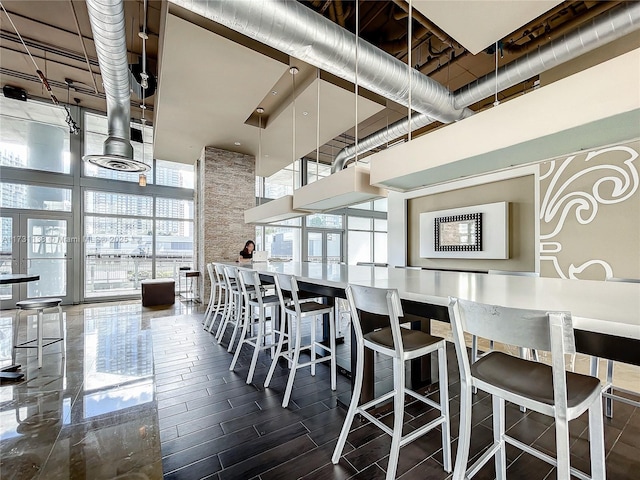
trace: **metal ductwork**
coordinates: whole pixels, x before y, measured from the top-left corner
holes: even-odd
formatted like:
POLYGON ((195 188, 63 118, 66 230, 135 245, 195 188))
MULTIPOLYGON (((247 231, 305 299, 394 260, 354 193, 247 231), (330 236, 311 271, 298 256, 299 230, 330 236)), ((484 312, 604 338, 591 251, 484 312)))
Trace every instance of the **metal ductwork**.
POLYGON ((455 105, 460 106, 468 106, 490 96, 496 92, 503 90, 561 64, 635 31, 640 28, 640 2, 630 2, 603 14, 585 25, 557 40, 553 41, 542 47, 537 51, 528 54, 499 69, 497 73, 490 73, 455 92, 455 105))
POLYGON ((127 172, 143 172, 149 170, 149 166, 133 159, 133 149, 130 142, 130 84, 127 54, 125 21, 123 0, 86 0, 90 21, 106 98, 107 108, 108 136, 104 143, 103 155, 87 155, 82 158, 100 167, 127 172))
POLYGON ((340 150, 334 159, 332 165, 332 173, 342 170, 347 162, 353 159, 359 154, 369 151, 390 141, 401 137, 405 135, 409 132, 423 127, 435 121, 427 115, 419 113, 413 113, 410 123, 407 118, 399 120, 378 131, 359 140, 357 144, 350 145, 340 150))
MULTIPOLYGON (((573 59, 592 50, 640 29, 640 2, 630 2, 604 14, 573 32, 553 41, 536 51, 523 56, 498 70, 497 81, 495 73, 491 73, 456 91, 454 95, 454 103, 458 109, 467 107, 492 95, 497 91, 502 91, 558 65, 573 59)), ((398 121, 386 128, 361 139, 358 143, 357 153, 361 154, 407 134, 411 131, 425 126, 433 121, 428 115, 414 114, 410 122, 406 118, 398 121)), ((357 155, 355 145, 344 147, 337 155, 332 164, 332 173, 340 170, 357 155)))
POLYGON ((436 120, 447 123, 459 120, 473 113, 469 109, 455 107, 452 94, 447 88, 416 70, 411 68, 411 79, 406 64, 362 39, 357 39, 355 35, 296 1, 278 0, 243 1, 235 0, 169 0, 174 4, 221 24, 253 39, 351 82, 356 82, 356 39, 358 44, 357 55, 357 84, 405 106, 409 106, 409 94, 411 90, 411 108, 436 120))

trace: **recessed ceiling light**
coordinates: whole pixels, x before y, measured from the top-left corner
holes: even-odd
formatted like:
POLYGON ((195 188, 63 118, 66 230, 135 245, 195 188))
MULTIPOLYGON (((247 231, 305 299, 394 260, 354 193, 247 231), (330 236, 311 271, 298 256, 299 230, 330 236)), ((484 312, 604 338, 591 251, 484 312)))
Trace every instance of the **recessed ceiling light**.
POLYGON ((233 143, 237 146, 240 146, 241 144, 241 142, 237 141, 233 143))
POLYGON ((304 111, 301 113, 305 116, 306 116, 310 113, 308 111, 304 111))
POLYGON ((264 155, 265 158, 269 158, 269 155, 267 154, 264 155))
POLYGON ((277 95, 278 92, 274 90, 270 93, 273 95, 277 95))

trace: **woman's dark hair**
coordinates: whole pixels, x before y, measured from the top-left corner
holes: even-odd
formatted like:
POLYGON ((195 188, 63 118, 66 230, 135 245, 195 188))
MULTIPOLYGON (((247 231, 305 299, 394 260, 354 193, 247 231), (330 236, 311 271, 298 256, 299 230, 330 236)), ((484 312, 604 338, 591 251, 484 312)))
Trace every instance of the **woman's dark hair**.
POLYGON ((243 251, 244 253, 248 253, 248 247, 249 245, 253 245, 255 251, 255 244, 252 240, 248 240, 245 244, 243 251))

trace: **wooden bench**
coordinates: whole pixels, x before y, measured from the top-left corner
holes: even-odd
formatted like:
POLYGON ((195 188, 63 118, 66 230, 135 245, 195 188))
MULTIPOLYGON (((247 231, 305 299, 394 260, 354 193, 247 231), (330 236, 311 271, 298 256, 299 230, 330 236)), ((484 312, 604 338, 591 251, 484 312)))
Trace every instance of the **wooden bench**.
POLYGON ((159 279, 150 279, 141 281, 142 301, 142 306, 148 307, 148 306, 171 305, 175 304, 175 280, 170 278, 161 278, 159 279))

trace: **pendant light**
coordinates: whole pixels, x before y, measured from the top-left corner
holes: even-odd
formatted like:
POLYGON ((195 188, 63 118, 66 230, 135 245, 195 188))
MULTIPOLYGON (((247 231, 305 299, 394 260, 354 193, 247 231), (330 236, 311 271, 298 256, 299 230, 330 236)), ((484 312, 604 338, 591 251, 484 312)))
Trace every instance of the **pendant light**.
MULTIPOLYGON (((277 222, 299 217, 305 215, 305 212, 293 208, 293 195, 285 195, 280 198, 268 201, 245 211, 244 213, 245 223, 270 223, 277 222)), ((292 105, 293 112, 292 141, 293 163, 295 169, 295 80, 295 76, 298 72, 298 68, 293 66, 288 70, 292 77, 292 86, 293 90, 292 105)), ((256 111, 259 115, 259 124, 260 130, 258 152, 258 160, 260 161, 262 157, 261 138, 262 140, 262 116, 264 109, 260 107, 256 111)), ((293 175, 293 183, 295 183, 295 174, 293 175)), ((295 184, 293 186, 295 191, 295 184)))
POLYGON ((327 177, 321 178, 296 190, 293 197, 293 207, 308 212, 325 212, 387 196, 387 191, 376 186, 370 185, 369 167, 359 162, 358 144, 359 140, 358 109, 359 87, 358 83, 359 27, 359 2, 356 2, 355 74, 355 123, 354 127, 355 133, 355 163, 351 166, 334 173, 327 177))

